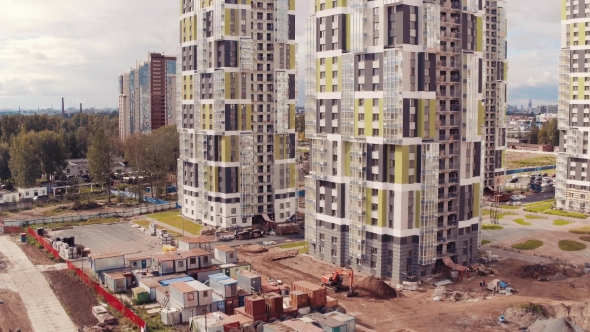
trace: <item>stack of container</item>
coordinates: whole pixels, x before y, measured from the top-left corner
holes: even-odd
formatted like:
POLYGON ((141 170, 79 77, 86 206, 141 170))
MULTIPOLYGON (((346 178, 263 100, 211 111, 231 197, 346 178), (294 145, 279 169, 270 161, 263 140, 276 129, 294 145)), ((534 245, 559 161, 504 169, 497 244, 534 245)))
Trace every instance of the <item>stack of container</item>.
POLYGON ((209 285, 213 291, 226 301, 224 305, 225 309, 225 313, 230 315, 234 314, 234 309, 238 307, 239 303, 238 294, 238 282, 234 280, 223 274, 215 274, 210 276, 209 281, 209 285))
POLYGON ((252 293, 258 293, 261 291, 262 281, 261 276, 253 272, 247 270, 243 270, 236 273, 238 284, 238 286, 247 292, 252 293))
POLYGON ((290 293, 290 299, 289 303, 291 307, 298 309, 304 308, 309 306, 307 293, 304 293, 300 291, 294 291, 290 293))
POLYGON ((266 313, 267 313, 272 316, 280 315, 283 314, 283 300, 282 296, 279 295, 274 293, 264 294, 266 309, 266 313))
POLYGON ((266 321, 266 315, 267 317, 266 309, 267 311, 266 304, 266 299, 259 296, 252 296, 245 299, 245 306, 244 310, 247 317, 251 318, 255 321, 260 320, 266 321))
POLYGON ((157 232, 157 225, 150 223, 149 228, 147 231, 148 235, 152 236, 156 236, 157 232))
POLYGON ((309 306, 312 308, 316 308, 325 306, 326 304, 327 293, 326 288, 304 281, 298 281, 293 283, 291 288, 292 292, 295 291, 299 291, 303 293, 307 294, 309 306))

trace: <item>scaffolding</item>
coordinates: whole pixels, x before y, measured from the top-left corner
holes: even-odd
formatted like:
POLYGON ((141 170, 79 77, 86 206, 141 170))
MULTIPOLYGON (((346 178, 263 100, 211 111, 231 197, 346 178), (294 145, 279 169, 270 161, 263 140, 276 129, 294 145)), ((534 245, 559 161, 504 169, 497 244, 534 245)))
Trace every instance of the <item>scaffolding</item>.
POLYGON ((401 144, 403 136, 403 73, 402 69, 403 57, 403 51, 400 49, 389 49, 384 52, 384 76, 383 92, 384 96, 383 117, 383 135, 385 143, 390 144, 401 144))
POLYGON ((213 129, 215 135, 220 135, 224 133, 225 127, 225 72, 222 70, 215 70, 213 74, 213 95, 214 99, 213 112, 213 129))
POLYGON ((432 52, 436 52, 440 51, 440 45, 441 47, 440 38, 440 22, 441 18, 440 11, 440 5, 433 3, 424 3, 424 21, 423 19, 424 26, 423 41, 424 51, 432 52))
POLYGON ((316 243, 316 190, 316 180, 311 176, 306 176, 305 179, 305 236, 307 241, 312 244, 316 243))
POLYGON ((569 116, 570 106, 569 104, 571 96, 570 95, 570 49, 569 48, 565 49, 561 49, 559 59, 559 81, 558 94, 558 130, 564 130, 568 129, 569 125, 569 116))
POLYGON ((276 21, 275 36, 275 42, 280 43, 286 43, 289 41, 288 30, 288 11, 289 7, 288 0, 275 0, 275 17, 276 21))
POLYGON ((214 40, 223 40, 225 33, 225 0, 213 0, 214 9, 213 12, 213 34, 214 40))
POLYGON ((315 16, 312 16, 307 19, 306 28, 306 67, 305 71, 306 76, 305 81, 305 136, 310 138, 316 135, 316 117, 317 79, 316 37, 316 20, 315 16))
POLYGON ((209 209, 208 204, 208 192, 209 176, 207 158, 208 148, 207 139, 207 135, 203 132, 197 134, 197 166, 199 197, 199 210, 202 214, 202 218, 205 220, 208 214, 209 209))
POLYGON ((354 131, 354 105, 355 101, 354 92, 355 71, 354 54, 349 53, 341 55, 342 69, 341 105, 341 121, 340 128, 342 140, 349 141, 353 140, 355 134, 354 131))
POLYGON ((289 97, 288 93, 289 91, 289 74, 283 71, 277 71, 276 74, 277 85, 276 96, 276 124, 275 129, 277 134, 287 134, 289 130, 289 107, 288 103, 289 97))
POLYGON ((437 244, 438 216, 439 153, 439 143, 431 143, 429 144, 423 144, 421 148, 421 166, 422 170, 421 181, 420 221, 419 265, 427 265, 435 263, 437 258, 436 248, 437 244))
POLYGON ((242 220, 252 217, 254 212, 254 192, 253 194, 254 186, 253 187, 254 179, 254 135, 250 133, 242 133, 240 136, 240 187, 241 189, 240 194, 241 212, 242 220))
POLYGON ((365 233, 366 217, 366 183, 365 179, 366 173, 366 159, 367 155, 365 142, 357 141, 353 141, 349 143, 350 145, 350 176, 349 199, 349 217, 350 224, 349 249, 349 257, 356 260, 356 265, 362 265, 365 258, 365 245, 366 237, 365 233))

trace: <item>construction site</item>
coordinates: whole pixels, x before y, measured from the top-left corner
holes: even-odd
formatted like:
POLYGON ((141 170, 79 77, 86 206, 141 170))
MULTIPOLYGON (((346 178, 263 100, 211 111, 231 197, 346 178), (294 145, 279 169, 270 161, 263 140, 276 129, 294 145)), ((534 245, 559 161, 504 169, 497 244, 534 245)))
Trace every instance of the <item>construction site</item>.
MULTIPOLYGON (((429 278, 408 276, 407 280, 398 284, 336 265, 308 255, 307 242, 288 242, 277 244, 260 239, 259 243, 243 243, 232 247, 215 241, 213 236, 183 237, 171 242, 162 230, 152 227, 144 232, 132 226, 128 232, 139 232, 140 239, 150 235, 152 244, 137 251, 106 252, 102 249, 82 246, 76 236, 56 238, 55 233, 44 229, 35 232, 47 252, 51 248, 65 263, 58 264, 37 247, 25 243, 20 245, 27 258, 38 267, 74 324, 85 331, 128 331, 142 322, 152 331, 398 331, 511 331, 521 329, 531 331, 581 331, 590 329, 590 316, 586 309, 590 295, 590 266, 552 261, 518 254, 505 254, 501 251, 482 251, 476 264, 461 266, 449 259, 429 278), (119 313, 116 303, 130 309, 119 313), (127 317, 137 317, 137 322, 131 320, 127 317)), ((23 301, 6 290, 0 313, 22 312, 23 301)), ((3 257, 0 268, 0 276, 15 264, 3 257)), ((27 328, 26 309, 15 322, 27 328)), ((123 224, 101 225, 112 228, 121 234, 123 224)), ((95 242, 85 242, 94 246, 103 240, 96 238, 95 242)), ((87 232, 79 232, 80 236, 94 236, 87 232)), ((125 240, 119 240, 121 248, 126 247, 125 240)), ((95 225, 80 228, 97 229, 95 225)))

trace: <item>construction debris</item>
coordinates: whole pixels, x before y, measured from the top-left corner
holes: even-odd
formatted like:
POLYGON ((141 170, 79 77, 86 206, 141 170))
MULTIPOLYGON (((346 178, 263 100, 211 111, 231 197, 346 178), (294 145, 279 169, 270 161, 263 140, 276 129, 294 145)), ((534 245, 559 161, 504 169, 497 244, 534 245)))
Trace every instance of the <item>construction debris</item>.
POLYGON ((515 271, 515 275, 521 278, 533 278, 538 279, 539 277, 543 277, 555 275, 557 272, 556 266, 548 265, 537 264, 531 265, 521 267, 515 271))
POLYGON ((579 327, 573 323, 564 318, 555 319, 541 320, 536 321, 535 323, 531 325, 529 331, 534 332, 581 332, 584 330, 579 327))
POLYGON ((396 290, 379 278, 371 276, 362 280, 356 284, 356 289, 368 293, 372 296, 377 298, 386 299, 396 298, 398 294, 397 294, 396 290))
POLYGON ((483 264, 475 263, 477 264, 474 264, 469 267, 470 271, 476 273, 480 276, 486 276, 495 275, 499 272, 495 269, 487 266, 483 264))
POLYGON ((266 248, 257 244, 251 244, 249 245, 242 245, 237 248, 239 252, 254 253, 261 253, 270 251, 266 248))
POLYGON ((100 323, 112 324, 116 321, 114 317, 109 313, 108 312, 104 306, 100 305, 92 307, 92 313, 99 322, 100 323))

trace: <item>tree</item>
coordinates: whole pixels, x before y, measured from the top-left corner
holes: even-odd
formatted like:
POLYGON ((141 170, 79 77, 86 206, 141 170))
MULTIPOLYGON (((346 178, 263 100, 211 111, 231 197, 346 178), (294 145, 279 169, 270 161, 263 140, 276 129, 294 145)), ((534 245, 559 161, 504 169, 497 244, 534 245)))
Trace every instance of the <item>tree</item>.
POLYGON ((538 140, 539 130, 535 122, 533 121, 532 121, 530 130, 529 135, 529 143, 532 144, 538 144, 538 140))
POLYGON ((53 175, 61 174, 67 164, 66 161, 66 152, 64 142, 58 133, 53 131, 46 130, 35 134, 34 133, 35 143, 34 150, 35 150, 39 158, 41 164, 41 168, 45 175, 48 181, 51 181, 53 175))
POLYGON ((552 118, 544 124, 544 128, 546 125, 547 139, 547 144, 553 145, 554 146, 558 146, 559 144, 559 131, 557 125, 557 120, 556 118, 552 118))
POLYGON ((305 130, 305 113, 301 113, 296 116, 295 124, 296 130, 296 132, 304 132, 305 130))
POLYGON ((12 139, 9 151, 10 158, 9 163, 9 169, 17 186, 27 188, 34 186, 37 180, 41 176, 42 172, 39 156, 37 155, 37 151, 33 148, 36 144, 35 134, 32 132, 27 133, 22 132, 12 139))
POLYGON ((10 157, 10 149, 9 144, 5 143, 0 143, 0 180, 2 180, 2 182, 6 182, 7 180, 11 178, 11 174, 9 165, 10 157))
POLYGON ((88 160, 91 176, 101 182, 106 182, 108 203, 109 205, 111 201, 111 194, 110 190, 111 186, 111 180, 110 176, 113 166, 113 159, 117 153, 118 147, 117 142, 119 137, 108 136, 104 129, 99 129, 95 134, 91 144, 88 150, 88 160))
POLYGON ((146 173, 147 163, 147 141, 145 136, 140 133, 135 133, 128 137, 125 143, 125 158, 129 163, 131 167, 135 169, 137 184, 137 191, 138 199, 139 203, 142 203, 141 185, 144 180, 140 179, 142 172, 146 173))
POLYGON ((151 189, 152 197, 157 197, 160 188, 165 187, 167 175, 176 171, 179 146, 179 137, 175 126, 166 126, 158 129, 150 134, 145 136, 146 142, 146 171, 149 172, 149 180, 151 189))

